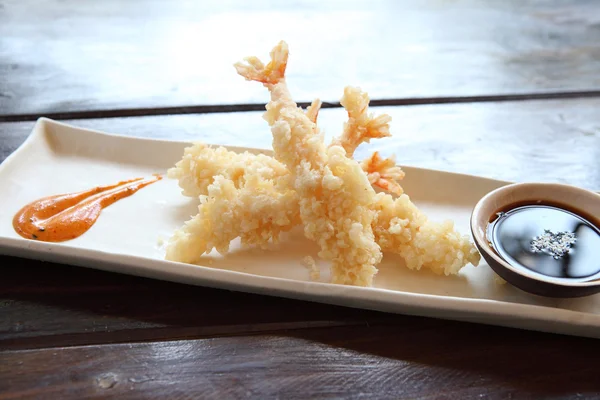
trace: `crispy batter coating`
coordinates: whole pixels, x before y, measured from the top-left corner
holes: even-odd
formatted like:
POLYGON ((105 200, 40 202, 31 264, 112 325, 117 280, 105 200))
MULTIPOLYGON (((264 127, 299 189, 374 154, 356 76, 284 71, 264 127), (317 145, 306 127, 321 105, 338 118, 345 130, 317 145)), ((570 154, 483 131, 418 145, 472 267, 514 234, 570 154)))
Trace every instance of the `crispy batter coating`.
POLYGON ((289 92, 285 79, 285 70, 288 57, 288 50, 286 42, 281 42, 271 51, 271 62, 264 67, 261 63, 235 64, 238 73, 247 79, 262 82, 272 95, 264 117, 271 127, 275 159, 285 164, 294 178, 294 188, 298 194, 300 205, 300 214, 306 237, 316 242, 320 248, 319 257, 331 261, 332 279, 333 283, 370 286, 382 256, 381 250, 375 241, 371 224, 375 216, 373 205, 375 193, 358 162, 346 156, 346 151, 340 145, 325 146, 322 135, 315 123, 297 106, 289 92))
POLYGON ((215 249, 222 254, 227 253, 231 241, 240 236, 242 244, 266 247, 270 241, 276 242, 281 232, 289 231, 292 227, 300 223, 298 199, 295 191, 291 190, 290 177, 287 168, 269 156, 230 152, 221 147, 214 149, 202 144, 197 144, 186 148, 183 159, 168 171, 168 176, 178 180, 184 195, 193 197, 198 196, 200 200, 198 213, 181 228, 174 233, 167 246, 166 259, 189 263, 198 262, 203 255, 215 249))

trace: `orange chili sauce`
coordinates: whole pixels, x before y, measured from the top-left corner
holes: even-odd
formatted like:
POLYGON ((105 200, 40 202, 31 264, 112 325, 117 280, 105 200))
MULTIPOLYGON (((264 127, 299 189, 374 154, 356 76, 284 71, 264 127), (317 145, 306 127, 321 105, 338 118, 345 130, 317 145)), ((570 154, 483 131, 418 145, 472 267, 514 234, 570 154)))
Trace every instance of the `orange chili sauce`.
POLYGON ((123 181, 113 185, 101 186, 82 192, 49 196, 35 201, 23 207, 13 218, 13 227, 18 234, 25 238, 48 242, 61 242, 77 238, 90 229, 98 218, 102 210, 121 199, 131 196, 140 189, 161 179, 160 175, 155 175, 151 178, 145 179, 139 178, 123 181))

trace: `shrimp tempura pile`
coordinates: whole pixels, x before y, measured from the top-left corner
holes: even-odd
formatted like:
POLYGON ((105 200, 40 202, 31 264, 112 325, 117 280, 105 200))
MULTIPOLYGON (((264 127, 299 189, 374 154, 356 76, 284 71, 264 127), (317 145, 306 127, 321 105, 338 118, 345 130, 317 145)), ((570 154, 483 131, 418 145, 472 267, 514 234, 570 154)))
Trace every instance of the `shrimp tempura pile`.
POLYGON ((212 148, 199 143, 186 149, 184 156, 169 172, 169 177, 177 179, 184 195, 200 198, 199 213, 174 234, 168 244, 166 259, 194 263, 214 248, 221 253, 226 253, 232 240, 240 236, 243 244, 265 246, 271 241, 277 241, 280 234, 302 223, 306 238, 316 241, 320 248, 319 257, 331 262, 332 283, 371 286, 383 251, 397 253, 404 258, 407 267, 413 269, 427 268, 439 274, 455 274, 468 263, 478 265, 480 256, 468 238, 455 231, 450 220, 441 224, 430 221, 410 200, 398 183, 405 175, 392 158, 383 160, 377 153, 360 163, 353 159, 354 152, 361 143, 389 136, 390 117, 386 115, 375 117, 367 113, 369 97, 358 88, 346 87, 341 102, 349 116, 342 135, 327 146, 316 123, 321 102, 316 99, 306 111, 298 107, 290 95, 285 79, 288 51, 286 43, 281 41, 271 52, 271 61, 265 66, 257 57, 247 57, 244 63, 234 64, 238 73, 247 79, 260 82, 269 90, 271 97, 263 117, 270 125, 273 136, 274 157, 227 151, 223 148, 212 148), (389 193, 376 193, 372 185, 399 196, 394 198, 389 193))

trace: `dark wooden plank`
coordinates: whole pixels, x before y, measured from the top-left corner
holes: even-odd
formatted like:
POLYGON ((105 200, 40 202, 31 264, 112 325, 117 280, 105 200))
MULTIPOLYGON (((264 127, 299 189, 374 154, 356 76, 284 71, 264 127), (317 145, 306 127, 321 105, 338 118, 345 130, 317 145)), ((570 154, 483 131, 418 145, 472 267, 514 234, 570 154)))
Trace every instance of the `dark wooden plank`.
POLYGON ((170 399, 199 398, 322 399, 326 398, 429 399, 538 399, 542 398, 563 399, 600 398, 600 381, 597 377, 596 359, 600 356, 600 341, 447 322, 443 329, 431 320, 406 317, 404 324, 303 330, 267 335, 176 341, 2 352, 0 359, 0 398, 145 398, 170 399))
POLYGON ((134 2, 107 0, 92 3, 70 0, 34 1, 0 0, 0 114, 33 114, 65 111, 249 103, 263 103, 266 95, 260 86, 247 83, 235 74, 232 63, 247 55, 265 55, 280 38, 289 42, 292 51, 289 68, 290 86, 298 101, 311 101, 316 95, 327 101, 338 101, 345 84, 359 85, 368 90, 373 98, 415 98, 449 96, 468 96, 600 89, 600 9, 593 0, 568 1, 554 0, 540 2, 467 0, 448 2, 437 0, 382 0, 366 2, 358 0, 327 2, 310 1, 292 2, 253 1, 203 2, 146 0, 134 2))
MULTIPOLYGON (((366 157, 372 150, 379 150, 385 155, 396 154, 399 164, 451 171, 513 181, 543 181, 569 183, 594 190, 600 190, 600 172, 597 161, 600 157, 600 117, 597 111, 600 106, 600 99, 572 99, 565 100, 433 105, 398 107, 372 107, 374 113, 387 113, 392 116, 391 131, 393 137, 362 145, 357 152, 357 158, 366 157)), ((232 113, 96 119, 65 121, 79 126, 108 132, 141 137, 178 139, 186 141, 201 140, 215 144, 271 148, 271 133, 260 112, 232 113)), ((0 123, 0 161, 20 145, 33 126, 33 122, 0 123)), ((343 109, 325 109, 319 114, 319 124, 328 139, 340 133, 346 117, 343 109)))
MULTIPOLYGON (((323 325, 346 325, 389 318, 380 314, 271 298, 195 288, 55 265, 0 257, 4 277, 0 285, 3 317, 0 321, 0 347, 17 348, 186 337, 194 337, 323 325)), ((591 189, 600 189, 600 175, 597 161, 600 156, 600 117, 597 112, 600 100, 581 100, 423 106, 373 109, 377 113, 387 111, 393 116, 392 131, 394 138, 367 146, 357 154, 362 155, 375 148, 380 148, 384 154, 396 153, 401 163, 519 181, 530 180, 566 182, 591 189)), ((229 114, 188 115, 67 121, 79 126, 132 136, 188 140, 201 139, 215 143, 244 146, 270 147, 270 133, 259 112, 229 114)), ((24 141, 34 123, 0 123, 0 160, 4 158, 24 141)), ((343 110, 332 109, 322 111, 319 122, 329 136, 338 132, 344 119, 343 110)))
POLYGON ((184 285, 36 261, 1 256, 2 276, 0 283, 0 349, 24 349, 54 346, 69 346, 86 344, 201 337, 316 327, 354 325, 393 318, 383 313, 277 298, 184 285))

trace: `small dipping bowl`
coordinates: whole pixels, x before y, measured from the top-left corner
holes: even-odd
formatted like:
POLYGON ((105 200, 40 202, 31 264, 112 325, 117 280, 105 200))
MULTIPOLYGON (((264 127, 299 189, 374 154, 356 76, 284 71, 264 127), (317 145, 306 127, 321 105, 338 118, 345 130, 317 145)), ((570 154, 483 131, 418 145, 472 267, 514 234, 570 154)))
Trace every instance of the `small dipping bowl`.
MULTIPOLYGON (((489 223, 497 218, 497 213, 505 210, 515 204, 541 204, 564 205, 564 209, 573 212, 587 220, 598 228, 598 222, 600 215, 600 195, 590 191, 569 185, 545 183, 518 183, 504 186, 488 193, 477 203, 472 212, 470 224, 475 243, 481 254, 491 268, 502 278, 519 289, 533 294, 550 297, 562 298, 587 296, 600 292, 600 277, 596 274, 591 276, 589 280, 557 278, 539 273, 533 270, 511 264, 494 249, 488 236, 489 223), (574 211, 579 210, 582 216, 574 211)), ((600 266, 600 257, 597 261, 600 266)))

